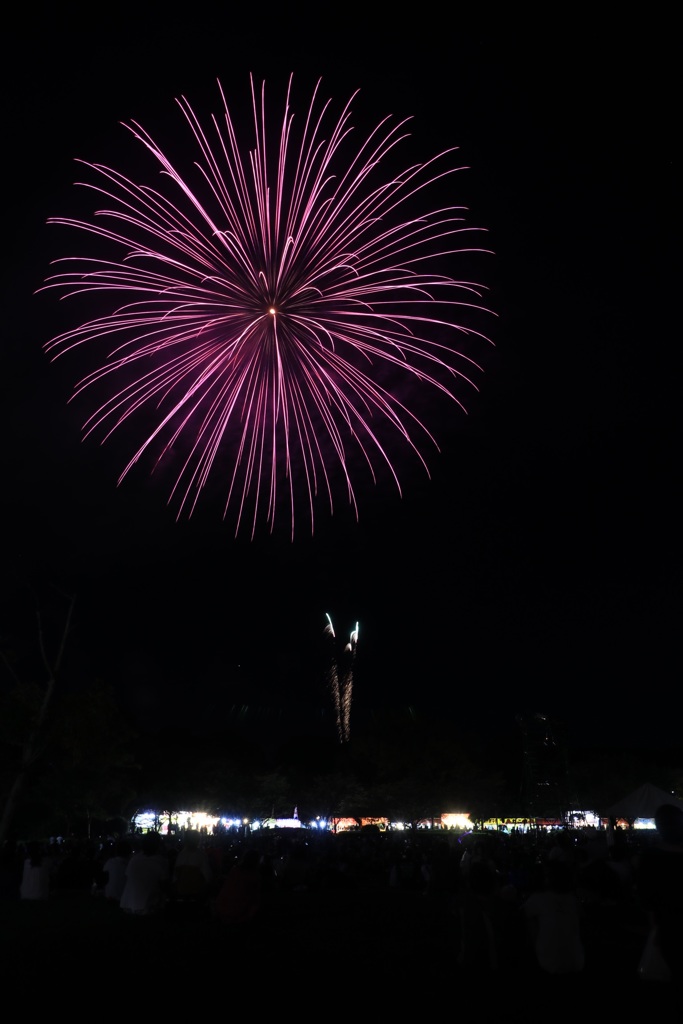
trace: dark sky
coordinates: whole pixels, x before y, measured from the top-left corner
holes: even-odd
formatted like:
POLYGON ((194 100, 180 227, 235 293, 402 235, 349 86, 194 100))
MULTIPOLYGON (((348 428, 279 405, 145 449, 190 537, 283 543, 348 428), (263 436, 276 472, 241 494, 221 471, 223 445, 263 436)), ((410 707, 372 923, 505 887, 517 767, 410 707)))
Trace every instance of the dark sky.
POLYGON ((300 13, 258 17, 250 29, 200 2, 187 22, 168 15, 67 16, 23 14, 5 33, 3 145, 5 156, 5 296, 1 362, 4 556, 10 615, 23 616, 15 582, 77 594, 70 667, 112 681, 143 723, 177 717, 196 728, 215 727, 235 706, 288 707, 305 722, 330 714, 321 674, 320 644, 328 612, 341 638, 360 622, 354 701, 359 710, 398 704, 486 729, 515 730, 515 715, 539 711, 565 722, 576 742, 597 743, 608 734, 630 746, 680 743, 680 329, 673 313, 679 255, 673 225, 680 211, 673 42, 665 26, 572 25, 559 30, 534 23, 462 29, 455 15, 386 26, 351 15, 334 27, 300 13), (431 480, 407 470, 403 499, 390 489, 362 490, 359 523, 342 510, 310 536, 238 538, 213 507, 177 524, 160 487, 139 473, 116 486, 125 451, 80 440, 80 411, 66 404, 77 373, 65 360, 51 365, 42 347, 77 311, 35 294, 65 239, 46 220, 72 210, 78 158, 104 161, 132 173, 131 146, 118 122, 134 120, 165 137, 182 124, 173 99, 182 94, 207 115, 217 107, 216 78, 238 105, 247 99, 250 71, 281 96, 290 72, 307 87, 322 76, 324 92, 342 102, 359 88, 359 117, 413 116, 416 140, 431 152, 457 144, 468 170, 457 186, 472 222, 486 227, 494 256, 473 271, 491 287, 487 301, 496 314, 478 392, 440 423, 441 455, 430 456, 431 480))

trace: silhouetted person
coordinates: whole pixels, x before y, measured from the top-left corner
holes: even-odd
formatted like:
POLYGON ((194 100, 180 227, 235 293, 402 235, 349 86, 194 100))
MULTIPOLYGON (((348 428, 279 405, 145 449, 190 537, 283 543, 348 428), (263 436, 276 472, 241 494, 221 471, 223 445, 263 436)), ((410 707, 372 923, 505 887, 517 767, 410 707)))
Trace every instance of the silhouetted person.
POLYGON ((176 900, 196 906, 205 906, 208 900, 213 880, 213 871, 207 851, 201 846, 201 834, 195 830, 187 830, 182 845, 176 857, 173 870, 173 894, 176 900))
POLYGON ((467 871, 467 877, 457 898, 456 905, 459 927, 460 946, 458 956, 458 964, 466 973, 489 974, 498 970, 498 940, 496 928, 496 907, 498 900, 498 879, 495 869, 485 860, 474 860, 467 871))
POLYGON ((20 897, 24 900, 46 900, 50 894, 52 874, 54 863, 46 848, 45 844, 39 841, 30 841, 26 847, 26 856, 24 860, 20 888, 20 897))
POLYGON ((585 950, 581 930, 580 907, 575 885, 573 868, 561 858, 547 861, 545 868, 545 885, 528 896, 522 905, 522 909, 531 930, 536 961, 543 974, 548 976, 575 975, 583 971, 585 964, 585 950))
POLYGON ((658 838, 656 845, 642 852, 636 871, 636 885, 638 894, 651 926, 654 930, 654 939, 669 970, 672 980, 683 980, 683 808, 673 804, 666 804, 659 807, 654 817, 658 838))
POLYGON ((146 915, 158 912, 166 907, 171 874, 169 858, 163 849, 162 836, 156 832, 147 832, 143 838, 141 848, 132 854, 126 869, 126 880, 120 900, 121 909, 131 914, 146 915))
POLYGON ((224 924, 230 926, 242 926, 250 924, 261 909, 263 890, 263 877, 260 864, 260 853, 254 849, 249 849, 243 855, 240 860, 231 867, 224 878, 217 896, 215 907, 216 916, 224 924))
POLYGON ((20 895, 20 885, 22 878, 23 863, 15 840, 8 839, 4 842, 0 856, 0 900, 18 900, 20 895))
POLYGON ((119 902, 125 887, 127 866, 133 851, 126 840, 118 840, 113 847, 111 853, 103 863, 102 870, 104 881, 103 891, 105 898, 114 902, 119 902))

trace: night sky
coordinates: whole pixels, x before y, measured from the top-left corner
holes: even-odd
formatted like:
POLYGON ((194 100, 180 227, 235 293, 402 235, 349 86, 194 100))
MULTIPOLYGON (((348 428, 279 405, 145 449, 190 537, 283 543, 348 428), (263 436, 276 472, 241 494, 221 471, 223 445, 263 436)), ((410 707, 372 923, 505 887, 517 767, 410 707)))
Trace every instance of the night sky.
POLYGON ((200 2, 186 22, 161 13, 117 17, 21 14, 5 34, 3 144, 5 159, 3 336, 0 356, 4 606, 11 627, 32 613, 23 588, 77 596, 68 662, 72 676, 106 678, 145 728, 173 721, 201 730, 217 728, 238 707, 288 709, 300 723, 331 722, 320 648, 328 612, 341 640, 359 622, 354 699, 358 712, 405 705, 465 727, 514 732, 516 715, 542 711, 566 724, 575 743, 593 744, 611 736, 632 747, 680 744, 680 330, 673 314, 679 252, 673 241, 680 186, 672 35, 664 26, 572 25, 561 30, 534 23, 464 30, 456 16, 384 26, 346 15, 338 27, 294 13, 256 18, 250 29, 200 2), (80 439, 83 410, 67 403, 78 374, 66 358, 52 365, 42 347, 61 327, 78 323, 80 310, 37 292, 53 259, 81 242, 45 221, 74 209, 75 158, 108 162, 134 175, 135 148, 118 122, 134 120, 164 137, 184 127, 173 100, 183 94, 207 116, 218 108, 217 79, 221 79, 232 109, 247 101, 249 72, 282 97, 290 71, 307 91, 322 76, 324 93, 341 102, 360 90, 354 109, 369 122, 407 115, 425 156, 455 144, 469 169, 456 179, 457 201, 469 206, 469 222, 486 227, 494 255, 471 270, 491 288, 486 301, 495 312, 478 389, 439 423, 440 454, 430 454, 431 479, 406 466, 402 499, 390 486, 362 489, 359 522, 344 508, 309 535, 238 536, 211 501, 191 521, 176 523, 162 484, 139 473, 115 485, 129 450, 80 439))

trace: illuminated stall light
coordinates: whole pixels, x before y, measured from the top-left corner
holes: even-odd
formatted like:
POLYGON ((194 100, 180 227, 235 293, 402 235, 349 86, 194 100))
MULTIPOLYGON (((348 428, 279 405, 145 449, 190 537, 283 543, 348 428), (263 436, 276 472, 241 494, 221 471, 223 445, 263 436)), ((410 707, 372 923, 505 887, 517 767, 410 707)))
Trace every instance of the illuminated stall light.
POLYGON ((532 830, 553 831, 566 827, 564 821, 558 818, 516 818, 489 818, 482 822, 482 826, 485 831, 496 831, 504 833, 514 832, 525 833, 532 830))
MULTIPOLYGON (((136 814, 132 820, 132 831, 142 833, 156 830, 165 836, 183 830, 191 830, 209 833, 213 833, 218 825, 225 827, 231 827, 234 819, 221 818, 197 811, 162 812, 147 810, 136 814)), ((236 823, 240 824, 240 819, 236 819, 236 823)))
POLYGON ((360 828, 373 825, 383 831, 391 827, 388 817, 362 817, 359 819, 352 817, 332 817, 330 820, 330 826, 335 833, 353 830, 358 830, 360 820, 360 828))
POLYGON ((584 810, 571 812, 568 816, 568 824, 574 828, 582 828, 586 827, 601 828, 602 819, 593 811, 584 810))
MULTIPOLYGON (((408 831, 413 827, 411 822, 393 821, 386 817, 317 817, 302 825, 295 807, 292 817, 256 819, 211 815, 201 811, 187 811, 167 812, 150 809, 139 812, 131 821, 131 831, 138 833, 157 831, 164 835, 172 835, 187 830, 194 830, 210 835, 222 830, 241 830, 245 836, 250 832, 271 829, 308 829, 338 833, 358 830, 363 827, 374 826, 381 831, 408 831)), ((601 828, 606 822, 592 811, 572 811, 566 821, 558 818, 488 818, 478 826, 487 831, 527 833, 532 830, 552 831, 564 828, 601 828)), ((468 813, 448 812, 439 816, 422 819, 416 823, 418 829, 438 829, 462 831, 471 831, 475 826, 468 813)), ((655 824, 652 818, 638 818, 631 825, 635 830, 655 830, 655 824)), ((617 827, 630 828, 631 823, 624 819, 618 819, 617 827)))
POLYGON ((358 829, 358 822, 355 818, 347 817, 333 817, 331 820, 333 831, 337 833, 358 829))
POLYGON ((456 829, 467 830, 472 828, 473 826, 469 813, 446 813, 441 816, 441 827, 445 829, 456 829))
POLYGON ((298 829, 302 828, 302 824, 298 817, 294 818, 271 818, 273 817, 260 820, 256 820, 251 823, 251 830, 256 831, 264 829, 283 828, 291 828, 298 829))

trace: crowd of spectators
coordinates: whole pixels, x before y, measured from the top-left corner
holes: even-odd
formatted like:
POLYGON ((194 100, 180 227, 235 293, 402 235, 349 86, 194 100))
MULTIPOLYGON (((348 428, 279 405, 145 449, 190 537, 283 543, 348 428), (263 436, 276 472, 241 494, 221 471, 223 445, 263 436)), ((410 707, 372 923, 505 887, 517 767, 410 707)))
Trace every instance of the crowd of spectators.
MULTIPOLYGON (((434 905, 452 940, 454 961, 464 973, 533 972, 549 977, 580 977, 587 971, 599 971, 608 957, 626 955, 625 974, 639 972, 639 953, 654 926, 657 900, 671 907, 666 933, 683 934, 683 910, 676 878, 682 878, 683 834, 680 811, 667 834, 629 830, 567 829, 510 834, 432 830, 413 832, 381 832, 373 828, 335 835, 301 829, 247 834, 227 831, 216 834, 186 831, 167 836, 151 833, 91 841, 68 840, 6 845, 2 853, 1 893, 4 900, 49 900, 56 895, 80 894, 118 904, 122 914, 153 915, 187 914, 228 930, 258 921, 269 903, 284 893, 307 893, 313 899, 335 890, 411 892, 434 905), (653 861, 659 874, 659 891, 652 881, 653 861), (663 853, 667 853, 665 882, 661 867, 663 853)), ((680 949, 670 943, 665 955, 680 958, 680 949)), ((670 964, 670 971, 679 971, 679 962, 670 964)))

